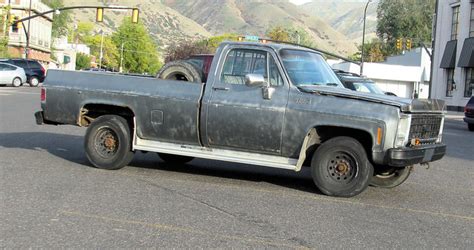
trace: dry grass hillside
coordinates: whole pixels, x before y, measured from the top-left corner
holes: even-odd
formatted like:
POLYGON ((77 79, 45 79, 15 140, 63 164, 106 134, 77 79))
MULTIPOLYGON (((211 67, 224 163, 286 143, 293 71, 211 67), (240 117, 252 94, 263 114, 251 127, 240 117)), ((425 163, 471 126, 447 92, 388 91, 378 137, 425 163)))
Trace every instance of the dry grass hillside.
MULTIPOLYGON (((267 30, 274 26, 278 25, 298 27, 307 31, 314 40, 314 42, 319 48, 343 55, 349 55, 355 52, 357 48, 353 39, 358 36, 350 37, 335 29, 330 21, 342 14, 342 11, 331 12, 332 17, 317 14, 301 6, 294 5, 285 0, 197 0, 76 0, 65 0, 66 6, 77 5, 123 5, 141 8, 140 19, 147 27, 161 49, 177 41, 194 39, 195 40, 214 35, 218 35, 226 33, 233 33, 264 36, 267 30)), ((103 29, 110 32, 119 25, 124 16, 131 13, 115 12, 106 10, 103 24, 98 24, 96 30, 103 29)), ((95 22, 95 10, 75 10, 73 14, 74 21, 86 21, 95 22)), ((353 19, 349 18, 340 22, 341 30, 346 31, 358 28, 350 26, 353 19)))

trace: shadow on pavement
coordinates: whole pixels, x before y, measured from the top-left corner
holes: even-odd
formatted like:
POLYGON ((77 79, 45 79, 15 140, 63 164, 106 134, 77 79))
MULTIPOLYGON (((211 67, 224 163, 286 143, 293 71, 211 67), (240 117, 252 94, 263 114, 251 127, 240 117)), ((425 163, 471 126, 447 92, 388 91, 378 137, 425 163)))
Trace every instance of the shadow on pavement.
POLYGON ((24 133, 0 133, 0 147, 33 150, 43 150, 57 157, 82 165, 89 165, 88 161, 84 153, 83 146, 83 136, 41 132, 26 132, 24 133))
MULTIPOLYGON (((250 165, 200 159, 196 159, 185 165, 181 165, 163 162, 156 153, 142 153, 138 152, 129 166, 142 169, 159 170, 180 173, 237 180, 256 182, 263 182, 302 191, 313 193, 320 193, 312 182, 309 169, 305 168, 299 173, 283 170, 250 165)), ((0 133, 0 147, 16 149, 39 150, 43 150, 57 157, 85 166, 91 166, 86 157, 83 147, 83 136, 42 132, 26 132, 24 133, 0 133)))

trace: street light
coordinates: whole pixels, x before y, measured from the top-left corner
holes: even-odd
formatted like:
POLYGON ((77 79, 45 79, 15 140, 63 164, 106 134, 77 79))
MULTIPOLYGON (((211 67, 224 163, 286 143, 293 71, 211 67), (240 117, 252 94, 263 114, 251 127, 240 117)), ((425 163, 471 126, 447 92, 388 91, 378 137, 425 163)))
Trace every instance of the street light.
POLYGON ((364 53, 365 36, 366 22, 366 17, 368 5, 372 2, 372 0, 368 0, 366 5, 365 8, 364 12, 363 27, 362 43, 361 54, 360 74, 361 76, 363 75, 364 53))

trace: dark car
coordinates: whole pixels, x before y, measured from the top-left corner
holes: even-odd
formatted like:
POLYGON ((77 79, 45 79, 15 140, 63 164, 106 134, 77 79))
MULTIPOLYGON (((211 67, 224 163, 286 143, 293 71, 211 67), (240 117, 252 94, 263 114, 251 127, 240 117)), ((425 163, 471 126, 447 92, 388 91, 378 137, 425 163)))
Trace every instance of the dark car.
POLYGON ((464 109, 465 117, 464 116, 464 121, 468 124, 468 128, 470 131, 474 131, 474 96, 472 97, 471 97, 469 101, 466 105, 464 109))
POLYGON ((339 70, 334 70, 339 79, 346 88, 356 91, 370 93, 385 95, 388 95, 397 96, 393 93, 389 92, 385 92, 378 87, 372 80, 362 77, 360 75, 352 73, 339 70))
POLYGON ((23 59, 17 58, 19 59, 0 59, 1 62, 12 64, 19 67, 23 68, 25 72, 27 77, 27 81, 31 87, 36 87, 40 83, 44 81, 46 73, 46 71, 40 63, 34 60, 28 59, 23 59))

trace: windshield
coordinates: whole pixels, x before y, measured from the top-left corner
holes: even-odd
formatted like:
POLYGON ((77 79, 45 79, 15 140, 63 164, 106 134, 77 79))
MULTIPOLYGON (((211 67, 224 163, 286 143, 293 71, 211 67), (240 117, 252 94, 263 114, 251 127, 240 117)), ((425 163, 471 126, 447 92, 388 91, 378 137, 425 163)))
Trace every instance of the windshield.
POLYGON ((353 83, 356 91, 364 92, 368 93, 381 94, 385 94, 385 92, 380 89, 375 83, 371 82, 355 82, 353 83))
POLYGON ((283 62, 284 66, 289 76, 291 81, 295 86, 316 85, 342 87, 340 81, 326 62, 319 54, 307 51, 295 50, 286 49, 279 52, 283 62))

